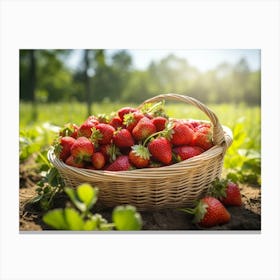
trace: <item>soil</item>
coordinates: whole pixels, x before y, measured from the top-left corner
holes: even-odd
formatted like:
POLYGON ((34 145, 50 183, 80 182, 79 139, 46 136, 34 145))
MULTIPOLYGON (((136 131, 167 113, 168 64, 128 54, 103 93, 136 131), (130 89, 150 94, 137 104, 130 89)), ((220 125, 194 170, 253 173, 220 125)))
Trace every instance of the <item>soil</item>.
MULTIPOLYGON (((162 231, 203 230, 261 230, 261 188, 249 185, 240 185, 243 205, 240 207, 227 207, 227 208, 231 215, 231 219, 229 223, 219 226, 212 227, 209 229, 200 228, 200 227, 192 223, 192 217, 189 215, 178 210, 170 209, 148 212, 140 212, 143 220, 143 230, 148 231, 162 231)), ((20 223, 19 227, 20 231, 34 231, 50 230, 52 229, 42 222, 42 217, 43 213, 39 206, 34 204, 30 204, 29 201, 36 196, 36 183, 40 178, 35 171, 27 171, 24 166, 20 166, 20 181, 19 198, 20 206, 19 213, 20 223)), ((99 213, 110 222, 111 218, 112 208, 106 208, 99 203, 94 206, 93 211, 99 213)), ((66 196, 60 193, 55 199, 53 207, 56 208, 64 208, 68 200, 66 196)))

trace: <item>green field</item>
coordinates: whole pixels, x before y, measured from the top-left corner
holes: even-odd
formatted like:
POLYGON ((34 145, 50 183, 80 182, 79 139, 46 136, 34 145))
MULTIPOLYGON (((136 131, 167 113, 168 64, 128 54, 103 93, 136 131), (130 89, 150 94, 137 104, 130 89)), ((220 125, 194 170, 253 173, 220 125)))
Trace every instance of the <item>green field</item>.
MULTIPOLYGON (((221 124, 228 126, 233 132, 234 138, 234 142, 227 152, 225 158, 224 166, 227 171, 232 173, 236 180, 260 185, 260 169, 261 161, 260 157, 261 145, 261 114, 260 107, 249 107, 243 104, 236 105, 230 104, 224 104, 216 105, 207 106, 218 116, 221 124)), ((87 117, 86 105, 81 103, 66 103, 44 104, 37 105, 37 120, 34 121, 33 105, 29 103, 20 103, 20 150, 21 160, 24 160, 31 154, 38 151, 47 149, 55 136, 56 126, 61 126, 66 123, 71 122, 78 124, 82 123, 87 117)), ((207 116, 197 108, 192 106, 180 103, 167 103, 165 107, 168 115, 172 117, 188 119, 207 119, 207 116)), ((124 106, 138 106, 134 104, 103 103, 98 103, 92 105, 92 110, 93 114, 108 114, 124 106)))

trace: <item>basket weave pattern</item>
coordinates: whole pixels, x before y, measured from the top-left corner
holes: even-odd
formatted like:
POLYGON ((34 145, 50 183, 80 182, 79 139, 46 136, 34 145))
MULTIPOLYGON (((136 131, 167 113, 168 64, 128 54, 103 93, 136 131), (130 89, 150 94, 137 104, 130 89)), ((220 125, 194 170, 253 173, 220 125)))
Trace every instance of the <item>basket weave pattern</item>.
POLYGON ((217 117, 209 108, 195 99, 187 96, 174 94, 164 94, 149 99, 139 106, 140 109, 145 103, 156 102, 163 100, 174 100, 190 104, 198 108, 207 115, 213 126, 213 139, 214 145, 212 148, 197 156, 175 164, 163 167, 137 169, 129 171, 101 171, 84 169, 72 167, 65 164, 56 157, 52 147, 48 153, 48 157, 51 163, 56 167, 67 186, 75 187, 82 183, 87 182, 95 186, 99 189, 99 200, 106 206, 111 207, 122 204, 130 204, 135 206, 139 210, 150 210, 190 206, 207 191, 211 183, 216 177, 220 177, 222 171, 224 154, 232 142, 232 135, 229 129, 221 126, 217 117))

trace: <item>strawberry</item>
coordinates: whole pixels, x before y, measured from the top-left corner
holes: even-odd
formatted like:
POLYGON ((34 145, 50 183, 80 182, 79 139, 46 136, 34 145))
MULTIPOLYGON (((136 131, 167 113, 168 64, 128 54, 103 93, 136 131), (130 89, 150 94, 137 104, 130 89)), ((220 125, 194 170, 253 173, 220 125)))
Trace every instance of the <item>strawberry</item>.
POLYGON ((117 113, 118 113, 118 115, 122 121, 122 123, 124 119, 124 115, 125 115, 129 113, 139 111, 135 108, 129 107, 124 107, 120 109, 119 109, 117 113))
POLYGON ((141 112, 137 111, 133 112, 131 112, 127 114, 124 115, 123 119, 123 123, 128 130, 131 131, 132 131, 137 124, 144 116, 141 112))
POLYGON ((92 159, 92 164, 95 169, 102 169, 104 167, 105 163, 105 159, 104 155, 100 152, 95 152, 94 154, 93 152, 92 159))
POLYGON ((115 131, 114 127, 108 124, 102 123, 100 123, 96 125, 92 130, 91 141, 92 139, 93 143, 104 145, 109 144, 111 141, 113 137, 113 135, 115 131))
POLYGON ((148 144, 148 148, 153 158, 167 165, 171 163, 172 159, 172 151, 170 142, 165 138, 164 137, 161 137, 154 139, 148 144))
POLYGON ((65 162, 67 165, 79 168, 83 168, 84 166, 84 162, 82 161, 78 162, 80 161, 77 162, 73 156, 74 155, 70 155, 66 160, 65 162))
POLYGON ((66 124, 65 124, 63 128, 62 127, 59 133, 59 135, 63 137, 66 136, 70 136, 76 139, 78 135, 78 131, 79 127, 75 124, 70 123, 66 124))
POLYGON ((240 191, 238 184, 237 184, 226 179, 217 179, 212 183, 212 187, 210 190, 211 195, 212 195, 220 200, 224 205, 229 206, 240 206, 242 205, 242 201, 240 191))
POLYGON ((132 169, 132 167, 129 161, 129 159, 127 155, 121 155, 105 169, 108 171, 126 171, 132 169))
POLYGON ((92 129, 98 124, 98 121, 93 117, 89 117, 80 127, 78 130, 78 135, 79 137, 84 136, 88 138, 90 137, 92 133, 92 129))
POLYGON ((116 146, 121 148, 130 147, 134 145, 134 139, 131 134, 129 130, 126 129, 116 130, 113 136, 113 142, 116 146))
POLYGON ((104 157, 106 162, 112 162, 116 160, 117 156, 121 155, 120 154, 120 151, 118 147, 114 144, 110 143, 112 144, 102 145, 99 147, 99 151, 103 154, 104 157))
POLYGON ((212 138, 212 132, 211 127, 203 126, 199 128, 196 128, 196 130, 193 137, 192 144, 194 146, 198 146, 206 150, 210 149, 213 145, 212 138))
POLYGON ((190 146, 185 145, 185 146, 174 147, 173 152, 175 153, 177 161, 182 161, 198 155, 204 152, 205 151, 201 148, 196 146, 190 146))
POLYGON ((72 146, 71 149, 71 154, 75 159, 76 162, 79 163, 83 161, 91 161, 92 154, 93 154, 95 149, 93 144, 88 138, 84 137, 79 137, 72 146))
POLYGON ((193 222, 203 227, 210 227, 222 224, 229 222, 230 218, 230 214, 220 201, 214 197, 208 196, 199 200, 199 201, 195 208, 191 209, 190 208, 182 209, 181 210, 187 213, 195 215, 194 216, 193 222))
POLYGON ((132 164, 136 167, 138 168, 142 168, 147 167, 149 163, 150 155, 148 148, 143 146, 144 145, 134 145, 131 150, 129 154, 129 159, 132 164))
POLYGON ((137 124, 132 131, 132 134, 134 138, 138 141, 141 141, 145 139, 156 132, 156 128, 152 121, 146 117, 143 117, 137 124))
POLYGON ((65 136, 60 139, 60 144, 59 144, 57 149, 58 149, 59 158, 63 161, 65 161, 71 154, 71 148, 73 144, 74 144, 76 140, 73 138, 69 136, 65 136))
POLYGON ((171 138, 171 140, 170 140, 173 145, 178 145, 176 146, 183 145, 187 145, 191 143, 193 139, 193 130, 186 125, 180 122, 174 122, 173 130, 171 138))
POLYGON ((201 122, 197 120, 193 120, 192 119, 188 120, 182 122, 193 130, 195 130, 197 126, 198 127, 201 123, 201 122))
POLYGON ((112 118, 109 122, 109 124, 115 128, 116 129, 120 128, 121 126, 122 128, 122 119, 121 121, 120 117, 116 116, 112 118))
POLYGON ((157 132, 160 131, 164 130, 167 122, 167 119, 164 117, 159 116, 154 118, 153 117, 152 121, 155 126, 156 126, 156 130, 157 132))

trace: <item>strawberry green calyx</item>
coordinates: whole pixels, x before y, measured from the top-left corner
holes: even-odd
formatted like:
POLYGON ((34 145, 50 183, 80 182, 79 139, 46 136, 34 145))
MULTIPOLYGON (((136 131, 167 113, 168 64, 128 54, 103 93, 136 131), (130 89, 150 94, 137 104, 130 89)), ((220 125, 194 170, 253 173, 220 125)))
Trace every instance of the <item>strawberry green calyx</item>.
POLYGON ((180 210, 189 214, 190 214, 194 215, 193 222, 194 223, 198 223, 202 221, 204 217, 207 212, 208 205, 201 200, 200 200, 195 207, 196 208, 188 208, 180 209, 180 210))
POLYGON ((91 129, 92 133, 90 137, 91 140, 93 144, 97 145, 100 140, 102 140, 103 136, 101 132, 99 132, 101 131, 95 128, 97 127, 94 127, 91 129))
POLYGON ((150 153, 147 147, 144 146, 139 144, 140 145, 136 145, 132 146, 132 149, 136 155, 141 157, 142 158, 146 160, 150 159, 151 154, 150 153))
POLYGON ((123 124, 127 126, 128 126, 134 123, 135 121, 135 117, 133 113, 134 112, 130 112, 130 113, 124 115, 123 120, 123 124))
POLYGON ((226 191, 228 180, 224 179, 222 179, 216 178, 213 182, 211 188, 209 190, 209 195, 213 196, 219 199, 226 197, 226 191))
POLYGON ((163 100, 156 103, 147 103, 142 106, 141 111, 144 114, 151 114, 155 117, 160 116, 168 118, 168 117, 165 112, 164 108, 165 102, 165 100, 163 100))

